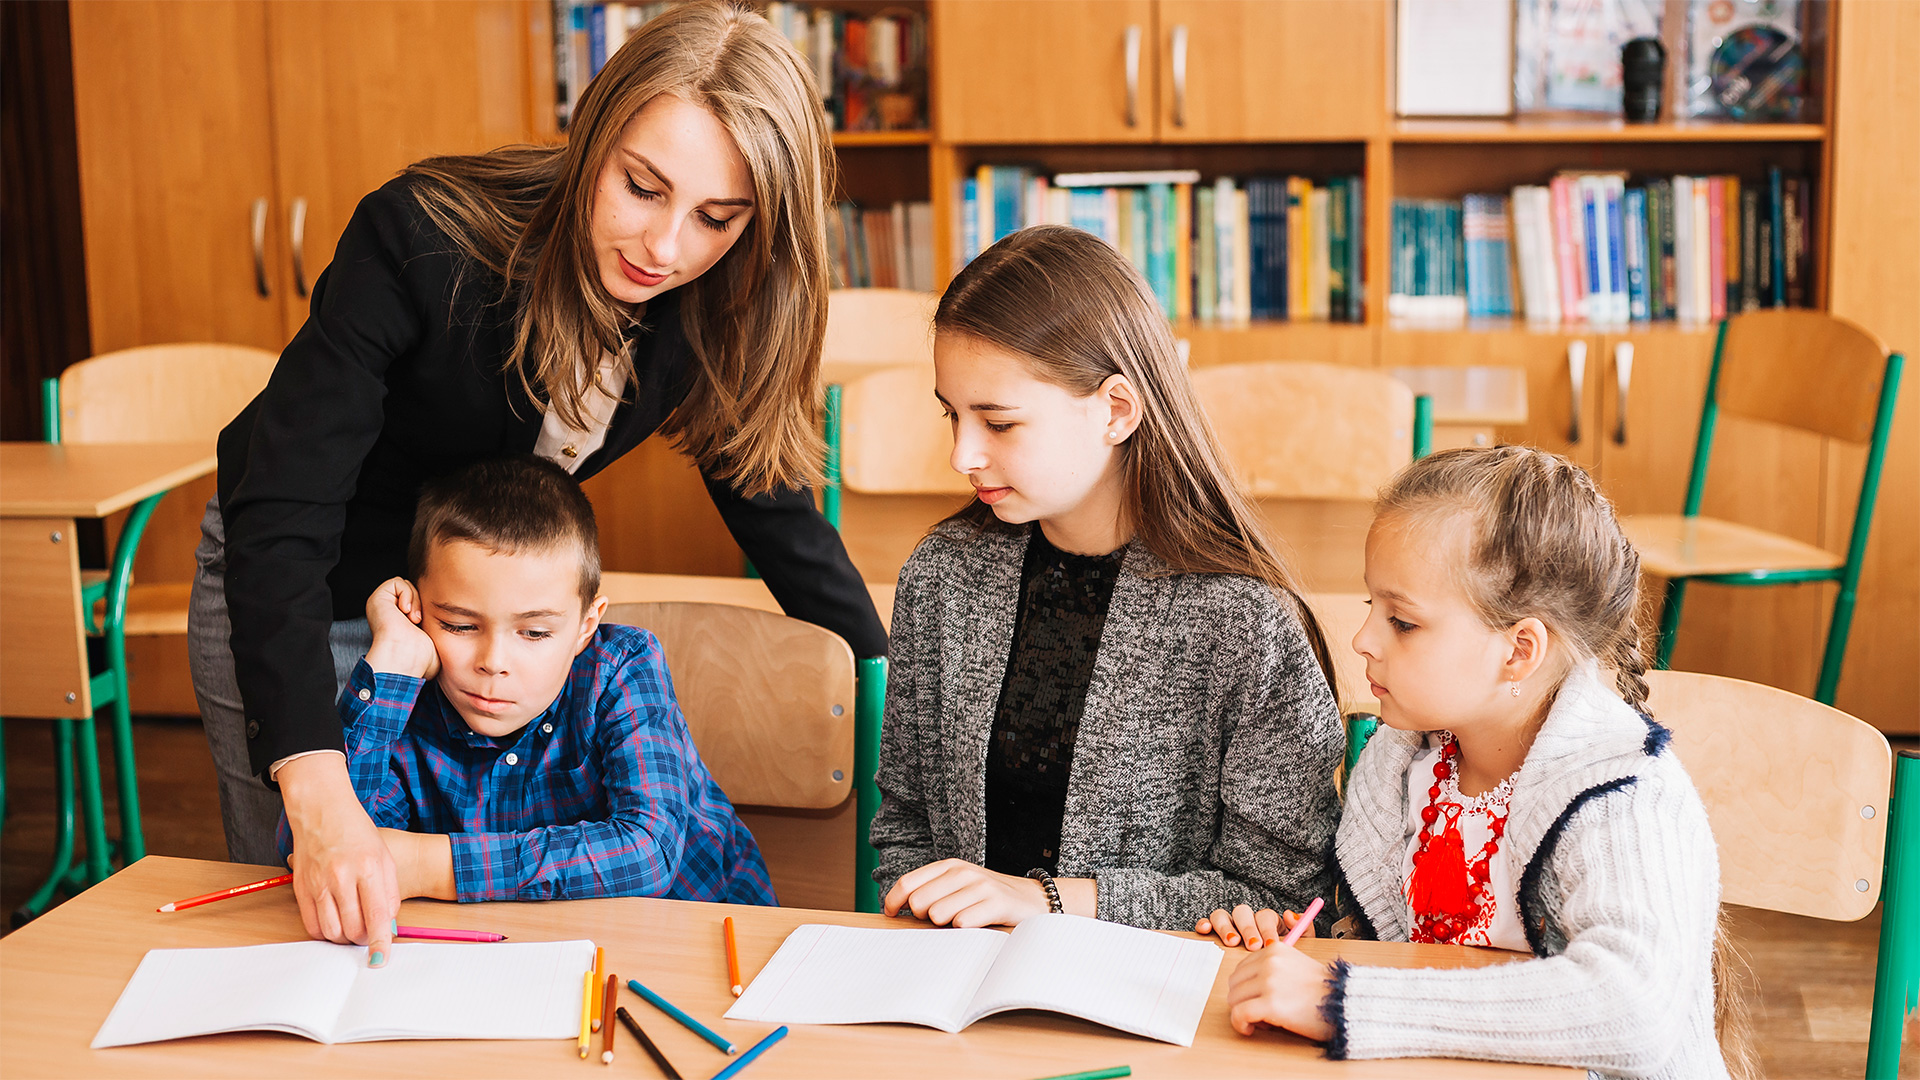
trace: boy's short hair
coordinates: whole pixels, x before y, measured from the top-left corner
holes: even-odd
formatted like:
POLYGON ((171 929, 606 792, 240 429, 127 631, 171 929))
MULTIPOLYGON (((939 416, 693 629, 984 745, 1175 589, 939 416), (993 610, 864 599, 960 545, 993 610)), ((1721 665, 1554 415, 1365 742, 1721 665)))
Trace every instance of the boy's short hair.
POLYGON ((576 546, 580 554, 579 588, 583 613, 598 596, 601 572, 596 523, 590 502, 572 476, 552 462, 528 454, 484 460, 424 484, 417 506, 409 547, 409 571, 416 583, 423 576, 433 545, 464 540, 498 554, 548 550, 567 543, 576 546))

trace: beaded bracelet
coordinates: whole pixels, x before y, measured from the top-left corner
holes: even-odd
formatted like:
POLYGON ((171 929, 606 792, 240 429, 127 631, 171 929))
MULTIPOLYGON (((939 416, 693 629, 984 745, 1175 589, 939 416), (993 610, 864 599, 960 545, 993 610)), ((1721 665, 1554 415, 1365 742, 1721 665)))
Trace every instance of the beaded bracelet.
POLYGON ((1046 895, 1050 913, 1064 913, 1064 907, 1053 876, 1046 870, 1042 868, 1035 868, 1028 871, 1026 876, 1038 880, 1041 884, 1046 895))

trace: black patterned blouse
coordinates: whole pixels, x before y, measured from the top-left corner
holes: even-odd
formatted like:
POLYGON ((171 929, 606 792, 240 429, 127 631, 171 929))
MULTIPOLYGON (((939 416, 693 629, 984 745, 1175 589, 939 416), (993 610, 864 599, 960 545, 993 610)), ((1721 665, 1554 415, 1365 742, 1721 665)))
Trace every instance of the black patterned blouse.
POLYGON ((986 766, 986 867, 999 872, 1020 875, 1035 867, 1055 870, 1077 732, 1115 583, 1127 548, 1100 556, 1069 554, 1053 548, 1037 525, 1032 528, 1023 566, 1014 634, 988 746, 986 766))

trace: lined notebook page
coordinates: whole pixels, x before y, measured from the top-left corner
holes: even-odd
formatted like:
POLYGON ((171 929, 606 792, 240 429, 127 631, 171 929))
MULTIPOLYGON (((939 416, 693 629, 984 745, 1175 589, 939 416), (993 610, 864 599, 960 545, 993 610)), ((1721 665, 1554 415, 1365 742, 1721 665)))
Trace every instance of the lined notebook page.
POLYGON ((365 965, 365 949, 309 941, 234 948, 152 950, 147 953, 90 1046, 96 1049, 237 1030, 281 1030, 324 1041, 341 1011, 354 982, 356 967, 365 965))
POLYGON ((1041 1008, 1077 1016, 1121 1030, 1185 1046, 1191 1045, 1224 953, 1210 941, 1187 939, 1073 915, 1044 915, 1028 919, 1019 925, 977 993, 966 1021, 1013 1008, 1041 1008))
POLYGON ((333 1030, 336 1043, 392 1039, 540 1039, 578 1037, 582 973, 593 966, 593 948, 590 941, 523 943, 402 943, 393 949, 385 969, 356 968, 353 988, 333 1030))
POLYGON ((782 1023, 819 1024, 903 1022, 920 1024, 951 1032, 960 1030, 970 1001, 1010 935, 999 931, 978 929, 894 930, 808 924, 796 928, 727 1013, 726 1018, 782 1023))

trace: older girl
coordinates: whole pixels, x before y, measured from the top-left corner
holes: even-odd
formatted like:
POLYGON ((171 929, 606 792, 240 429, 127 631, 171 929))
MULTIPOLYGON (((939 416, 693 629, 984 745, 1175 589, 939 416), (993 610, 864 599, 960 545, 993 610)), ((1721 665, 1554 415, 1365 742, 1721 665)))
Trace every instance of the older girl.
POLYGON ((1148 927, 1183 927, 1218 905, 1294 905, 1322 890, 1342 740, 1318 629, 1247 501, 1236 492, 1149 287, 1116 251, 1086 232, 1051 225, 1017 232, 982 254, 950 285, 935 315, 936 389, 954 430, 953 467, 971 480, 978 499, 926 537, 902 571, 894 612, 892 663, 878 780, 884 799, 871 827, 885 909, 962 927, 1012 923, 1053 909, 1148 927))

